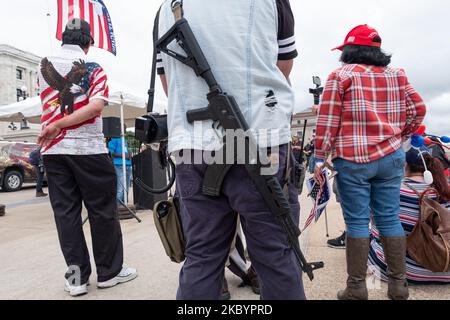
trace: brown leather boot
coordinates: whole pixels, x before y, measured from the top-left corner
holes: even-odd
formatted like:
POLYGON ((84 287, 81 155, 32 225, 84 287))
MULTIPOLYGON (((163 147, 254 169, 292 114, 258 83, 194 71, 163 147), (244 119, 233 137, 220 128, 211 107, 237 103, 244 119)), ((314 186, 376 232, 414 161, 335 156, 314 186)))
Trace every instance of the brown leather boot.
POLYGON ((347 269, 348 277, 346 289, 338 293, 338 300, 368 300, 368 293, 366 281, 367 273, 367 267, 370 242, 370 238, 363 238, 359 239, 347 237, 346 244, 347 269))
POLYGON ((0 203, 0 217, 5 216, 6 212, 6 207, 5 205, 1 205, 0 203))
POLYGON ((406 237, 396 237, 392 238, 386 237, 381 237, 381 241, 383 246, 386 262, 388 266, 388 275, 389 279, 388 284, 388 297, 392 300, 407 300, 409 297, 409 293, 408 284, 406 280, 406 237))

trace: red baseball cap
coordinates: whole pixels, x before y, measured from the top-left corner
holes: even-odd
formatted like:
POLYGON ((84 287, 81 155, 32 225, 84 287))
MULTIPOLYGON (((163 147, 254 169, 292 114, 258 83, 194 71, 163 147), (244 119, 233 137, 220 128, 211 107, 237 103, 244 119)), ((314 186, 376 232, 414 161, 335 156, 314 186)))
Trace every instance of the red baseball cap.
POLYGON ((381 41, 373 41, 377 38, 381 40, 378 31, 366 24, 364 25, 360 25, 351 30, 346 37, 344 44, 341 45, 331 50, 343 50, 344 46, 349 45, 359 45, 364 46, 381 47, 381 41))

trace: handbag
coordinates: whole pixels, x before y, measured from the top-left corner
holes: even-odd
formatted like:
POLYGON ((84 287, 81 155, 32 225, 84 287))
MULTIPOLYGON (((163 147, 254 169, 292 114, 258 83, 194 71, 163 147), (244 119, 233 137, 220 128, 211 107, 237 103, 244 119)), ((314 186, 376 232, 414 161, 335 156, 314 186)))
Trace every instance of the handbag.
POLYGON ((427 269, 435 273, 450 272, 450 211, 435 200, 428 197, 429 193, 437 190, 430 188, 421 194, 414 188, 407 184, 405 185, 419 195, 420 215, 419 220, 412 232, 407 239, 407 250, 410 257, 427 269))
POLYGON ((181 263, 185 260, 185 239, 182 227, 181 219, 179 213, 179 203, 177 198, 171 197, 167 200, 161 201, 156 204, 153 211, 155 225, 167 255, 171 260, 172 262, 181 263))

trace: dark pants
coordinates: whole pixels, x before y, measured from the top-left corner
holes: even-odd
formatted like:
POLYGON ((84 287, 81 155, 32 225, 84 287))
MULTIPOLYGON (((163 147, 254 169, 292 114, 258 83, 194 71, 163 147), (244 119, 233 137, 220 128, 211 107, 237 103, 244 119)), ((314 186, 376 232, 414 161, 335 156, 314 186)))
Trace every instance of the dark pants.
POLYGON ((41 165, 35 167, 36 173, 36 192, 43 192, 44 173, 43 165, 41 165))
MULTIPOLYGON (((288 300, 305 299, 302 281, 302 276, 287 238, 274 216, 269 210, 243 166, 236 165, 229 172, 224 182, 222 196, 216 198, 202 195, 201 187, 207 165, 190 165, 182 164, 177 167, 177 186, 181 199, 181 212, 183 227, 186 239, 186 260, 180 275, 180 285, 177 298, 181 300, 218 300, 220 296, 224 277, 224 269, 235 233, 237 216, 235 212, 239 212, 248 247, 250 258, 261 282, 262 298, 268 300, 288 300)), ((299 223, 300 206, 298 200, 298 190, 291 185, 289 191, 289 195, 295 223, 299 223)), ((282 148, 280 156, 280 168, 278 177, 280 181, 284 180, 287 148, 282 148)))
MULTIPOLYGON (((82 156, 49 155, 44 157, 44 163, 46 167, 50 198, 54 213, 61 247, 68 267, 78 267, 81 271, 81 284, 87 283, 91 272, 90 258, 83 231, 81 214, 83 201, 88 213, 93 245, 93 251, 97 269, 98 281, 102 282, 110 280, 119 274, 122 268, 123 260, 123 251, 122 234, 118 216, 116 199, 117 185, 117 179, 114 167, 106 153, 105 155, 82 156)), ((66 273, 66 278, 73 276, 66 273)))

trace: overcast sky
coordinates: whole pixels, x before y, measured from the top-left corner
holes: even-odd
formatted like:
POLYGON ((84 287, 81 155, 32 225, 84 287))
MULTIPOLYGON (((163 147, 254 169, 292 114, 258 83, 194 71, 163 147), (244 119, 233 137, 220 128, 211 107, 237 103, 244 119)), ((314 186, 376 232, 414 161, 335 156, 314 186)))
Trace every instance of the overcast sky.
MULTIPOLYGON (((312 84, 312 75, 320 75, 325 81, 328 74, 338 66, 339 53, 330 51, 331 48, 341 43, 350 29, 359 24, 367 23, 377 28, 383 39, 383 48, 394 55, 392 66, 405 68, 411 82, 424 97, 429 108, 429 113, 426 121, 431 132, 438 134, 450 134, 450 0, 380 0, 376 1, 358 0, 333 0, 311 1, 291 0, 296 22, 297 45, 300 53, 292 75, 292 82, 297 95, 297 112, 312 105, 312 97, 307 93, 312 84)), ((144 97, 149 85, 152 53, 151 37, 154 16, 162 0, 104 0, 110 12, 117 39, 118 57, 97 49, 92 50, 91 57, 101 63, 108 73, 110 80, 144 97)), ((56 0, 0 0, 0 43, 8 44, 44 56, 55 52, 60 44, 55 38, 56 26, 56 0), (47 13, 51 14, 49 19, 47 13)), ((163 95, 160 89, 158 94, 162 100, 163 95)))

